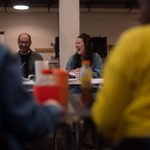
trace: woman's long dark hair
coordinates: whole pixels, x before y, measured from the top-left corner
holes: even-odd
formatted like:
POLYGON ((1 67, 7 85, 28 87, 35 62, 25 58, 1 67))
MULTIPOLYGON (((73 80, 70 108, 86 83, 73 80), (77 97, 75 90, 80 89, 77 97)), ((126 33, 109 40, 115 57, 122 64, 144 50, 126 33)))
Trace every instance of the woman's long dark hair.
MULTIPOLYGON (((93 57, 93 51, 91 38, 88 34, 84 33, 80 34, 77 38, 81 38, 83 41, 85 48, 84 53, 83 60, 89 60, 92 65, 93 57)), ((74 56, 74 65, 73 69, 78 68, 82 67, 81 66, 82 61, 80 56, 77 52, 74 56)))

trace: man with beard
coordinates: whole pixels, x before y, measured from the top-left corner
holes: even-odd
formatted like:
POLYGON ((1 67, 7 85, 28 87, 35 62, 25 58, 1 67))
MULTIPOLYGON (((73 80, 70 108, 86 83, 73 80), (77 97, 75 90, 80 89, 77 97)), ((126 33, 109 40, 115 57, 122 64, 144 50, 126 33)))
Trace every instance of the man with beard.
POLYGON ((21 64, 22 74, 23 77, 26 78, 29 76, 27 75, 33 74, 34 76, 35 72, 35 68, 34 65, 36 60, 43 60, 42 56, 36 52, 32 51, 30 48, 32 42, 31 37, 28 33, 21 33, 18 38, 18 41, 19 51, 15 54, 19 60, 21 64))

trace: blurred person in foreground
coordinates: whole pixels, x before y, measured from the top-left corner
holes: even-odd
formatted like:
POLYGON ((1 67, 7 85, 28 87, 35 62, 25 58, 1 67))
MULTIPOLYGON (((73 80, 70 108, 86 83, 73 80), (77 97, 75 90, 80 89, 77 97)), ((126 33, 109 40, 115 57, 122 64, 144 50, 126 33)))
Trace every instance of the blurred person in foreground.
POLYGON ((117 150, 150 150, 150 0, 138 0, 141 8, 141 21, 142 25, 131 29, 123 33, 112 52, 104 68, 104 85, 101 90, 97 93, 97 97, 95 102, 92 108, 92 116, 93 120, 97 127, 104 137, 111 139, 117 146, 116 147, 117 150))
POLYGON ((55 101, 51 101, 47 100, 45 104, 41 105, 37 104, 35 99, 32 97, 31 93, 27 93, 24 89, 22 83, 22 81, 19 70, 19 66, 17 63, 16 59, 10 53, 8 49, 3 46, 0 46, 0 149, 5 150, 5 149, 10 150, 21 150, 25 148, 24 146, 29 143, 41 138, 47 135, 54 127, 57 122, 59 117, 63 110, 61 106, 55 101))
POLYGON ((100 78, 102 75, 102 66, 103 66, 101 57, 99 57, 101 56, 97 54, 99 53, 93 53, 92 44, 92 43, 91 39, 89 35, 85 33, 83 33, 78 36, 75 44, 76 48, 76 53, 72 56, 70 57, 66 66, 66 70, 69 72, 71 72, 71 71, 78 74, 80 72, 81 64, 82 66, 82 62, 83 58, 85 60, 90 60, 92 68, 93 74, 93 78, 100 78))
POLYGON ((20 67, 22 70, 22 75, 24 78, 28 78, 29 75, 35 75, 35 61, 38 60, 43 60, 42 56, 38 53, 31 50, 30 47, 32 43, 31 36, 27 33, 21 33, 18 37, 18 41, 19 51, 15 54, 21 64, 21 67, 20 67))

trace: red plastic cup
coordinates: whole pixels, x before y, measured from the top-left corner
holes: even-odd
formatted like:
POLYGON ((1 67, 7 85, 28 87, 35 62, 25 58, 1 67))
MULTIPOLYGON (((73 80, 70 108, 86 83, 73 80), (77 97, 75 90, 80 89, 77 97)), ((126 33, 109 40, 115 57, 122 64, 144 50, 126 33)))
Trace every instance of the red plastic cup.
POLYGON ((55 100, 59 102, 60 102, 59 96, 60 94, 59 95, 60 90, 59 86, 55 85, 49 85, 51 86, 47 85, 43 86, 37 85, 35 86, 34 87, 34 95, 39 103, 41 104, 48 100, 55 100))

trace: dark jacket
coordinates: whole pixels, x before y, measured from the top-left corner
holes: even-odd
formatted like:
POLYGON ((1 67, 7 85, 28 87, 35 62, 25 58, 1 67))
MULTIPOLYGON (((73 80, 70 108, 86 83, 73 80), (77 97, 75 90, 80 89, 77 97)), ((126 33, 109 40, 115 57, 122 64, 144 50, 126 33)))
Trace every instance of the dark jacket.
MULTIPOLYGON (((38 60, 43 60, 42 56, 38 53, 31 50, 31 52, 28 64, 28 72, 29 70, 28 75, 32 74, 35 75, 35 61, 38 60)), ((19 53, 18 51, 15 55, 19 61, 20 65, 21 63, 21 58, 19 53)), ((23 67, 22 68, 23 70, 23 67)))

